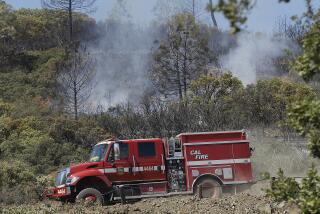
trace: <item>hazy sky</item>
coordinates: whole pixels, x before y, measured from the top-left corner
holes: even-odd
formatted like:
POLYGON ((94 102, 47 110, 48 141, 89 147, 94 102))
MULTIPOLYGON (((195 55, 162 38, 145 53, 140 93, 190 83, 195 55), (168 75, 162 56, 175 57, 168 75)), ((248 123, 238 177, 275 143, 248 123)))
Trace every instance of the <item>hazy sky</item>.
MULTIPOLYGON (((287 4, 283 3, 278 3, 278 0, 257 0, 256 7, 252 11, 249 17, 249 20, 247 24, 248 30, 255 31, 270 33, 272 32, 275 26, 276 20, 280 17, 285 17, 289 18, 294 15, 301 15, 305 10, 305 5, 304 0, 291 0, 291 3, 287 4)), ((153 9, 157 0, 128 0, 129 4, 128 8, 131 13, 133 19, 136 23, 140 23, 142 25, 148 23, 155 18, 153 13, 153 9)), ((103 20, 109 15, 111 10, 115 4, 116 0, 97 0, 96 5, 97 8, 96 12, 90 15, 93 16, 98 20, 103 20)), ((15 9, 22 8, 41 8, 41 0, 6 0, 6 2, 12 5, 15 9)), ((216 18, 218 23, 221 28, 226 29, 228 28, 228 24, 221 15, 217 14, 216 18)), ((209 16, 203 19, 209 23, 210 23, 209 16)), ((204 1, 202 0, 195 0, 198 1, 204 1)))

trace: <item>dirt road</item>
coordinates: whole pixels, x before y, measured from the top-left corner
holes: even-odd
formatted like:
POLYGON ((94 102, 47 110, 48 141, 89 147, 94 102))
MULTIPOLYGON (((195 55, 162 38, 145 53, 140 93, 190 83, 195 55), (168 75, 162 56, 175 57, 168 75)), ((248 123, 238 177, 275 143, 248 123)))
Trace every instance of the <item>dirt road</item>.
POLYGON ((192 196, 176 197, 164 198, 148 199, 137 202, 133 204, 129 204, 125 205, 117 204, 106 208, 107 213, 168 213, 222 213, 229 214, 264 213, 298 213, 297 209, 290 205, 283 203, 278 204, 262 196, 255 196, 245 193, 226 197, 218 200, 210 199, 199 199, 192 196))
POLYGON ((254 195, 247 193, 243 193, 224 197, 221 199, 199 199, 193 196, 179 196, 162 198, 144 199, 133 203, 123 204, 118 203, 113 205, 103 206, 82 205, 76 204, 70 204, 62 205, 61 203, 49 201, 32 205, 23 205, 11 207, 7 206, 1 211, 0 207, 0 213, 10 214, 15 213, 78 213, 103 213, 116 214, 139 213, 151 214, 156 213, 176 214, 199 213, 226 214, 238 214, 265 213, 263 214, 274 213, 284 214, 286 213, 295 214, 299 213, 298 209, 293 205, 282 203, 277 203, 263 196, 254 195))

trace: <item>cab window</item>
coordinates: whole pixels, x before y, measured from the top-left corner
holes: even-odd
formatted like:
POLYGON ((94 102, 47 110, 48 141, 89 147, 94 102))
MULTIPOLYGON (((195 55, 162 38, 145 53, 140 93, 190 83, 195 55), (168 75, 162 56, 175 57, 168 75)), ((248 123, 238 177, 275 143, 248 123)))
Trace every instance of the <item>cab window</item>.
POLYGON ((121 143, 119 144, 120 150, 120 160, 124 160, 128 159, 129 153, 129 147, 127 143, 121 143))
POLYGON ((141 142, 139 143, 138 144, 138 151, 139 157, 152 157, 156 156, 156 152, 155 143, 153 142, 141 142))
POLYGON ((112 145, 109 155, 108 160, 109 162, 113 162, 117 160, 127 160, 129 155, 129 145, 126 143, 117 143, 116 149, 115 146, 115 144, 112 145), (115 148, 116 150, 117 148, 118 152, 115 152, 115 148), (116 155, 120 153, 120 156, 118 156, 116 155))

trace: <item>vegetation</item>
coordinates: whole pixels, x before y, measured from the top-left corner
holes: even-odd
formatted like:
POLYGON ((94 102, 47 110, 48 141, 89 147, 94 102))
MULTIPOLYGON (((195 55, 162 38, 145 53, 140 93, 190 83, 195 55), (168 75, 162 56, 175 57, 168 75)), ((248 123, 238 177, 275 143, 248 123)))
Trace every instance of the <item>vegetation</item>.
MULTIPOLYGON (((280 135, 286 140, 295 135, 295 130, 307 138, 311 153, 316 157, 320 157, 320 120, 319 96, 311 84, 292 77, 287 73, 281 77, 271 77, 246 86, 231 73, 218 68, 217 58, 222 54, 229 51, 229 47, 224 47, 214 44, 212 37, 224 34, 197 21, 192 14, 184 13, 174 15, 161 27, 163 35, 158 44, 150 55, 149 77, 153 84, 135 103, 127 102, 112 106, 104 110, 98 109, 89 112, 86 106, 95 73, 96 62, 86 48, 79 48, 94 45, 108 22, 99 25, 91 18, 85 14, 68 10, 28 9, 15 10, 3 1, 0 1, 0 193, 13 188, 16 193, 4 198, 0 196, 0 203, 21 203, 39 199, 43 186, 51 182, 51 174, 60 167, 76 162, 85 161, 91 145, 110 136, 122 138, 170 137, 182 132, 253 128, 280 130, 280 135)), ((313 167, 307 176, 299 186, 280 171, 267 194, 280 201, 298 198, 298 204, 305 213, 312 213, 319 208, 319 178, 313 167)), ((298 71, 306 80, 314 80, 319 73, 319 12, 310 12, 303 19, 310 20, 303 25, 308 29, 302 37, 303 52, 294 62, 292 67, 286 66, 292 72, 298 71)), ((235 32, 241 30, 241 25, 246 21, 245 14, 252 6, 249 1, 233 1, 229 0, 209 7, 214 11, 222 11, 230 20, 235 32)), ((278 69, 282 68, 280 64, 275 63, 278 69)), ((111 25, 116 25, 117 21, 112 21, 111 25)))
POLYGON ((276 201, 286 201, 296 199, 299 193, 299 186, 297 182, 296 182, 294 178, 286 177, 285 178, 284 173, 280 168, 277 175, 278 177, 271 181, 271 188, 266 190, 267 196, 275 198, 276 201))
POLYGON ((317 171, 313 164, 308 172, 306 177, 302 179, 300 186, 293 178, 286 177, 281 169, 280 169, 278 173, 278 177, 271 181, 271 188, 266 190, 267 196, 271 197, 280 202, 283 201, 290 201, 296 203, 303 213, 319 213, 320 207, 319 199, 320 195, 320 177, 317 171))
POLYGON ((200 27, 196 22, 195 17, 191 14, 186 13, 174 16, 168 23, 166 28, 167 30, 167 37, 160 45, 157 52, 155 53, 152 74, 153 79, 160 92, 166 96, 172 95, 178 96, 181 101, 187 94, 191 81, 198 78, 200 74, 206 73, 206 65, 210 62, 208 43, 208 35, 205 33, 200 31, 200 27))
MULTIPOLYGON (((319 194, 320 178, 314 166, 309 169, 307 176, 303 180, 299 190, 298 184, 292 179, 285 177, 282 170, 279 170, 278 177, 275 181, 271 181, 271 187, 266 193, 277 200, 282 201, 292 200, 296 202, 303 213, 319 213, 320 207, 320 199, 319 194)), ((320 69, 319 46, 320 48, 320 9, 316 10, 313 9, 311 0, 306 0, 307 11, 300 19, 307 30, 302 40, 303 48, 303 53, 294 60, 292 68, 299 73, 305 80, 309 81, 316 76, 319 75, 320 69)), ((313 156, 320 158, 320 140, 320 131, 319 122, 320 114, 320 105, 319 98, 310 99, 306 98, 293 103, 288 111, 289 123, 302 135, 308 137, 308 146, 313 156)), ((235 29, 234 32, 238 32, 240 29, 239 25, 244 24, 247 18, 242 16, 243 12, 249 9, 249 5, 253 2, 249 0, 239 1, 228 0, 228 1, 221 0, 217 6, 209 9, 223 12, 226 17, 230 20, 231 26, 235 29)), ((288 2, 291 0, 279 0, 284 2, 288 2)))
MULTIPOLYGON (((63 42, 68 40, 65 32, 66 14, 61 11, 20 9, 16 11, 4 2, 0 0, 0 23, 1 27, 0 36, 0 141, 0 187, 1 191, 15 188, 17 193, 22 192, 21 195, 34 193, 31 198, 37 199, 42 194, 37 185, 39 176, 49 173, 64 165, 85 160, 89 148, 92 143, 104 138, 107 133, 100 130, 95 120, 85 117, 76 122, 65 113, 63 98, 60 93, 59 68, 66 59, 66 52, 63 42), (31 191, 22 191, 26 187, 38 187, 31 191)), ((74 21, 74 32, 85 41, 89 32, 95 28, 95 24, 91 18, 82 14, 76 14, 74 21)), ((0 202, 22 202, 30 198, 12 194, 6 198, 1 197, 0 202)), ((94 38, 91 34, 90 39, 94 38)))

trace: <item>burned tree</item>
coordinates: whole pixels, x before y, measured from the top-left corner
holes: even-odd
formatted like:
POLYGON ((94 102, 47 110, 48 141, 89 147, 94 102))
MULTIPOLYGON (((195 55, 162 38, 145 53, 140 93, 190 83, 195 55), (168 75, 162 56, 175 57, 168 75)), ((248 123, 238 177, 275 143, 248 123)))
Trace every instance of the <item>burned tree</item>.
POLYGON ((155 5, 153 9, 157 18, 160 22, 168 20, 171 17, 177 14, 182 13, 188 13, 192 14, 198 21, 205 14, 204 9, 206 4, 205 4, 203 0, 157 0, 155 5))
POLYGON ((88 99, 90 95, 93 84, 93 78, 95 74, 95 67, 96 63, 94 58, 83 47, 80 48, 72 54, 69 55, 69 60, 61 66, 60 73, 59 82, 61 86, 61 91, 68 111, 73 113, 76 120, 78 120, 78 115, 79 111, 83 108, 85 103, 88 99))
POLYGON ((167 25, 167 38, 162 41, 157 51, 155 52, 153 65, 151 71, 151 76, 154 83, 160 93, 166 96, 178 96, 181 101, 186 95, 191 81, 198 78, 201 73, 206 73, 206 65, 208 64, 209 60, 208 37, 205 31, 200 29, 202 27, 197 24, 193 15, 189 13, 183 13, 177 15, 170 20, 167 25))
POLYGON ((50 9, 61 10, 68 12, 69 32, 69 42, 73 42, 73 13, 76 12, 84 12, 88 13, 94 11, 93 6, 96 0, 41 0, 42 6, 42 7, 50 9))
POLYGON ((74 29, 74 25, 73 20, 74 12, 83 12, 88 13, 94 10, 93 6, 96 0, 41 0, 42 7, 49 9, 65 11, 68 15, 69 41, 66 51, 67 59, 60 70, 60 76, 59 80, 62 87, 63 97, 68 108, 68 110, 73 112, 76 120, 78 119, 78 112, 85 102, 89 97, 91 91, 92 81, 93 77, 95 73, 95 61, 86 50, 85 48, 80 45, 79 41, 75 41, 73 33, 74 29))

